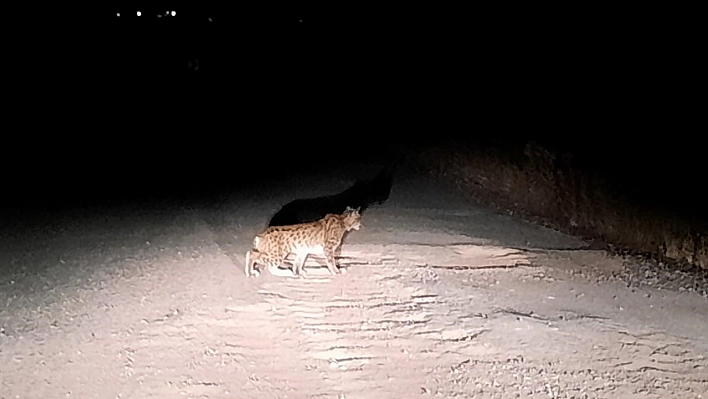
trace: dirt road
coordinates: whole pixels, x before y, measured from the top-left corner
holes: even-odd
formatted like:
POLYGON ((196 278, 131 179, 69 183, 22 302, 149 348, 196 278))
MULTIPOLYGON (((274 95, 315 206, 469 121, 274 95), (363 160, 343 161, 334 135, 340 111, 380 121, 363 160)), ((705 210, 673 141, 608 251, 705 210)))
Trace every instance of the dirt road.
POLYGON ((391 398, 464 397, 487 398, 708 398, 708 302, 700 293, 629 285, 619 277, 632 261, 587 248, 580 240, 472 205, 430 181, 402 173, 396 178, 389 201, 364 213, 362 229, 346 236, 340 260, 346 273, 331 278, 315 259, 308 261, 309 279, 271 276, 267 271, 257 278, 246 278, 243 272, 244 253, 278 207, 292 199, 329 194, 343 190, 353 182, 345 176, 314 175, 295 181, 285 179, 266 191, 243 191, 208 202, 83 210, 2 232, 0 253, 0 398, 391 398))

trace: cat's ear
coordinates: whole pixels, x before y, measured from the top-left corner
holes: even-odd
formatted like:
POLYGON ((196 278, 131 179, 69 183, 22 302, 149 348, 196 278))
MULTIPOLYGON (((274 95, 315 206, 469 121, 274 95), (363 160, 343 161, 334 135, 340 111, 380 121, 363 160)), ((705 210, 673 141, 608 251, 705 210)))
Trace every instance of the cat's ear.
POLYGON ((353 214, 358 214, 360 211, 361 207, 353 208, 349 206, 347 206, 344 212, 346 214, 355 213, 353 214))

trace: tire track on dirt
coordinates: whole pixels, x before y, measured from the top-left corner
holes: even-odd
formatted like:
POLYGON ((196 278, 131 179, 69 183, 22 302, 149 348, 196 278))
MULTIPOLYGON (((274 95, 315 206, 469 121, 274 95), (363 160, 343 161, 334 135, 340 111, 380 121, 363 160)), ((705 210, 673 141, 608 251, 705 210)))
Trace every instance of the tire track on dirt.
POLYGON ((411 346, 403 337, 415 338, 411 332, 415 330, 417 325, 425 325, 429 320, 421 307, 415 308, 408 305, 415 300, 415 294, 396 279, 386 278, 395 276, 396 269, 382 265, 371 265, 367 267, 350 267, 347 274, 333 277, 315 277, 312 268, 308 279, 289 279, 269 280, 260 285, 260 292, 266 302, 272 305, 274 316, 289 323, 289 328, 300 335, 299 348, 308 372, 316 374, 322 381, 320 395, 342 394, 346 397, 403 397, 420 393, 419 387, 424 379, 425 371, 416 366, 409 355, 411 346), (389 313, 392 309, 404 310, 396 314, 389 313), (281 295, 271 295, 276 291, 281 295))
MULTIPOLYGON (((464 361, 464 354, 476 351, 473 341, 485 332, 482 324, 473 318, 464 320, 450 317, 450 310, 444 298, 430 292, 418 281, 410 278, 413 267, 397 264, 389 257, 381 256, 386 263, 371 259, 372 247, 352 246, 358 250, 343 250, 341 262, 347 274, 329 277, 325 268, 311 269, 307 279, 281 278, 269 278, 258 282, 260 296, 270 305, 273 316, 280 322, 288 323, 287 329, 300 334, 299 347, 308 372, 317 374, 323 382, 320 394, 325 395, 340 393, 348 397, 396 398, 416 396, 427 391, 431 373, 440 365, 464 361)), ((315 266, 318 262, 312 261, 307 266, 315 266)))

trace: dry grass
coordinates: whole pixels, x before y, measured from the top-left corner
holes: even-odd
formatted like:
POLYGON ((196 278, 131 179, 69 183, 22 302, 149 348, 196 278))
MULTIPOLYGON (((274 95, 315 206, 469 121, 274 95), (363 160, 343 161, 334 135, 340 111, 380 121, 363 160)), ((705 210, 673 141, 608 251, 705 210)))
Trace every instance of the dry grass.
POLYGON ((708 236, 696 221, 683 218, 672 212, 643 205, 629 199, 621 187, 616 187, 598 174, 573 167, 569 154, 558 155, 534 143, 528 143, 524 149, 502 151, 471 145, 445 145, 404 150, 411 165, 424 172, 451 183, 477 198, 505 210, 510 210, 556 229, 606 244, 609 248, 647 255, 667 261, 708 269, 708 236))

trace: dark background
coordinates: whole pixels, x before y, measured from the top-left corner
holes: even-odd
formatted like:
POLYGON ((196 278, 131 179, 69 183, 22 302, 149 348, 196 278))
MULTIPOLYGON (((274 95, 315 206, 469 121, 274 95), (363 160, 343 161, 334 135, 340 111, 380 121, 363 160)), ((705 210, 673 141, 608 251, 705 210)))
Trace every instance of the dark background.
POLYGON ((13 36, 6 95, 11 102, 4 130, 5 203, 16 204, 71 202, 235 189, 241 184, 265 184, 270 177, 326 165, 363 154, 388 156, 387 150, 411 143, 427 146, 444 141, 486 146, 516 154, 532 139, 553 150, 572 153, 575 164, 606 175, 639 196, 700 208, 704 176, 702 125, 695 124, 697 52, 690 49, 694 26, 688 18, 692 11, 589 6, 449 5, 441 2, 413 1, 407 2, 263 2, 224 7, 85 9, 62 13, 34 12, 32 18, 12 19, 13 36), (156 17, 174 8, 178 15, 156 17), (199 70, 188 68, 198 59, 199 70))

